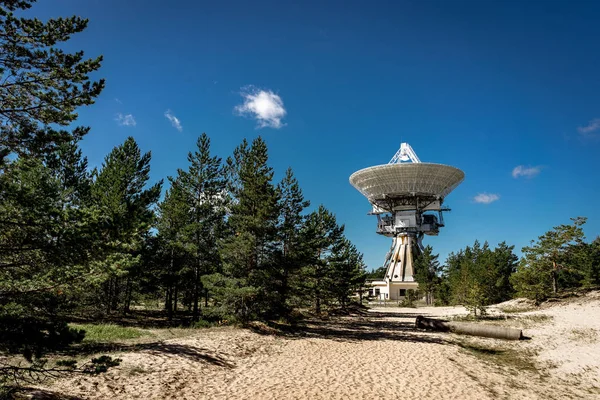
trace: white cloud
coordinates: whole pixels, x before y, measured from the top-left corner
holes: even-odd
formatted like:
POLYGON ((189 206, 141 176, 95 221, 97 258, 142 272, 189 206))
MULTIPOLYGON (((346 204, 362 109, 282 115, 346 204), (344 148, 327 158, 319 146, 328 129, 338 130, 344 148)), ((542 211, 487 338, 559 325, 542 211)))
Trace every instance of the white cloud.
POLYGON ((585 126, 579 127, 578 130, 581 135, 585 137, 594 137, 600 134, 600 118, 596 118, 592 120, 585 126))
POLYGON ((183 128, 182 129, 181 121, 174 115, 173 114, 171 110, 167 110, 164 114, 167 119, 171 122, 172 126, 178 130, 180 132, 182 132, 183 128))
POLYGON ((521 177, 532 178, 536 176, 540 173, 542 168, 541 166, 528 167, 522 166, 524 165, 519 165, 513 169, 512 174, 513 178, 517 178, 521 177))
POLYGON ((241 95, 244 99, 243 104, 238 105, 233 109, 240 115, 246 115, 255 118, 258 122, 258 128, 268 127, 278 129, 286 125, 281 121, 287 113, 281 97, 270 90, 260 90, 254 87, 250 86, 241 90, 241 95))
POLYGON ((132 126, 136 126, 136 122, 134 116, 131 114, 124 115, 120 113, 117 113, 115 120, 120 126, 128 126, 128 127, 132 126))
POLYGON ((116 98, 114 99, 118 104, 122 104, 122 101, 120 99, 116 98))
POLYGON ((477 203, 485 204, 489 204, 498 200, 499 200, 500 196, 496 194, 480 193, 474 197, 474 201, 477 203))

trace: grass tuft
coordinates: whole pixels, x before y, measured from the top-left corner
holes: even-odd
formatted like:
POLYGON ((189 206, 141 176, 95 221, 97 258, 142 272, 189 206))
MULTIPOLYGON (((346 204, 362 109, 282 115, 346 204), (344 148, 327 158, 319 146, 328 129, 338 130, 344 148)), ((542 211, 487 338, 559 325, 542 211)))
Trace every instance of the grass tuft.
POLYGON ((463 349, 463 350, 479 358, 484 361, 500 366, 507 367, 511 374, 515 375, 525 371, 541 374, 541 372, 533 360, 533 354, 523 350, 518 350, 510 348, 498 348, 490 347, 464 341, 457 344, 463 349))
POLYGON ((570 331, 571 336, 573 340, 577 341, 581 341, 591 343, 595 343, 598 339, 598 331, 592 328, 575 328, 570 331))
POLYGON ((131 327, 125 327, 114 324, 70 324, 71 327, 75 329, 81 329, 85 331, 85 336, 83 340, 85 342, 112 342, 130 339, 134 339, 150 335, 150 333, 146 331, 131 327))

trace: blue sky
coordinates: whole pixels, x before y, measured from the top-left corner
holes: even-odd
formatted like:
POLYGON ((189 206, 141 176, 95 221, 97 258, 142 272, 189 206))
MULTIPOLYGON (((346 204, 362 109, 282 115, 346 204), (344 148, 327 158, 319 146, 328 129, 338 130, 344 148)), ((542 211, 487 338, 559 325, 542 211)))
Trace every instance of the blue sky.
POLYGON ((315 1, 229 2, 121 0, 42 0, 29 13, 43 18, 77 14, 90 19, 89 29, 70 40, 66 49, 84 49, 89 56, 104 55, 103 67, 96 77, 106 77, 107 87, 95 105, 81 110, 79 122, 93 128, 81 145, 92 166, 100 165, 105 154, 132 134, 144 151, 152 151, 152 180, 158 180, 186 167, 186 155, 203 131, 211 137, 214 152, 225 159, 242 140, 262 135, 269 145, 271 161, 279 180, 287 167, 291 165, 308 199, 331 209, 372 268, 380 265, 391 241, 375 233, 375 218, 367 215, 369 204, 348 182, 349 175, 360 168, 388 162, 403 140, 411 144, 422 161, 449 164, 463 169, 467 179, 445 200, 451 210, 439 237, 426 239, 442 257, 477 240, 514 244, 517 250, 553 226, 569 222, 570 217, 587 216, 586 235, 591 239, 600 234, 597 206, 600 190, 600 5, 599 1, 371 1, 315 1), (481 193, 498 199, 485 205, 474 200, 481 193), (520 165, 524 173, 515 178, 512 171, 520 165))

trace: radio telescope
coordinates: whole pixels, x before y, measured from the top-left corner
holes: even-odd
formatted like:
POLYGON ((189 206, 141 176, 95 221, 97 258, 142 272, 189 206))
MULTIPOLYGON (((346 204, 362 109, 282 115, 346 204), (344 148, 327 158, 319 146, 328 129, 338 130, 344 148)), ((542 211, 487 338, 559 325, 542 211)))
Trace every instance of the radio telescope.
POLYGON ((413 260, 423 249, 422 240, 425 235, 438 235, 440 227, 444 226, 443 211, 450 211, 442 206, 444 198, 464 180, 464 174, 460 169, 445 165, 421 162, 410 145, 403 143, 388 164, 374 166, 359 170, 350 176, 350 183, 368 199, 372 206, 371 214, 377 216, 377 233, 393 239, 391 248, 387 254, 383 265, 386 271, 384 280, 372 282, 374 295, 382 299, 400 299, 404 297, 407 289, 418 289, 418 284, 414 279, 413 260))

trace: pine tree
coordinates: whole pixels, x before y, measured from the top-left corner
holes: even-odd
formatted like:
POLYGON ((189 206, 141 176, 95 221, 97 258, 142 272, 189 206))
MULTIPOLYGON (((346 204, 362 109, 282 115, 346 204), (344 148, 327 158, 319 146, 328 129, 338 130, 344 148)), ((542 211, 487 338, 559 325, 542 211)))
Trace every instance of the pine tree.
POLYGON ((506 242, 502 241, 493 251, 493 276, 495 281, 490 294, 490 299, 491 303, 499 303, 510 299, 514 295, 514 290, 510 281, 510 276, 516 272, 518 264, 518 258, 513 251, 515 246, 509 246, 506 242))
POLYGON ((115 310, 122 304, 124 313, 129 310, 135 275, 141 266, 141 253, 154 219, 153 207, 159 199, 162 184, 162 180, 146 189, 149 180, 151 153, 142 154, 134 139, 130 136, 123 144, 114 148, 106 157, 100 171, 94 171, 95 179, 91 191, 93 203, 97 206, 106 220, 106 227, 101 231, 107 247, 108 257, 105 267, 109 277, 104 283, 102 299, 108 312, 115 310))
POLYGON ((191 299, 194 320, 198 320, 200 313, 200 298, 204 292, 202 281, 202 276, 219 271, 220 259, 217 245, 224 231, 225 201, 226 182, 222 166, 221 159, 210 154, 210 140, 204 132, 197 140, 197 151, 188 153, 189 170, 178 170, 177 186, 181 193, 181 200, 187 204, 188 210, 188 220, 182 228, 181 240, 188 254, 190 262, 189 266, 191 289, 191 299))
POLYGON ((10 163, 0 177, 0 288, 0 347, 10 351, 21 351, 30 362, 48 349, 63 346, 82 337, 80 333, 70 330, 65 323, 64 315, 72 305, 70 299, 80 293, 81 288, 95 278, 94 263, 102 255, 97 245, 100 238, 98 234, 99 214, 86 204, 89 187, 89 175, 86 171, 87 161, 82 157, 75 143, 62 143, 55 150, 58 154, 45 160, 25 155, 10 163))
POLYGON ((330 260, 332 256, 335 245, 340 243, 343 238, 344 227, 338 225, 335 216, 322 205, 319 208, 308 215, 302 233, 302 241, 305 247, 307 258, 306 266, 302 270, 302 288, 306 298, 308 298, 313 303, 316 314, 320 314, 322 310, 322 305, 331 301, 332 297, 330 289, 333 285, 333 281, 334 277, 331 268, 330 260))
POLYGON ((153 254, 155 266, 156 274, 160 277, 158 281, 165 291, 165 308, 168 314, 168 318, 172 320, 173 314, 177 311, 178 296, 181 285, 182 271, 185 259, 186 247, 184 237, 184 229, 189 222, 190 206, 178 180, 170 177, 171 186, 166 192, 163 200, 158 206, 157 222, 156 226, 158 231, 157 240, 153 254))
POLYGON ((424 248, 424 251, 415 259, 415 279, 419 284, 419 289, 425 293, 426 300, 426 304, 429 305, 433 304, 433 295, 435 291, 440 283, 440 265, 438 260, 439 254, 433 254, 433 248, 429 245, 424 248))
POLYGON ((102 58, 84 59, 83 51, 68 53, 61 49, 62 43, 67 41, 72 35, 84 31, 89 20, 77 17, 50 19, 46 22, 35 19, 14 16, 15 11, 28 10, 35 0, 5 0, 0 2, 0 51, 3 55, 0 59, 0 100, 0 169, 8 161, 8 155, 41 154, 51 153, 57 145, 81 138, 88 132, 88 128, 78 127, 72 132, 62 129, 57 130, 55 126, 67 126, 74 122, 77 117, 76 109, 81 106, 92 104, 104 87, 104 79, 93 83, 87 75, 99 69, 102 58))
POLYGON ((223 280, 221 284, 237 290, 230 291, 233 297, 220 301, 235 306, 232 312, 243 318, 248 318, 252 315, 268 316, 277 312, 277 296, 272 290, 274 286, 280 286, 281 282, 273 282, 278 278, 276 262, 277 224, 279 215, 277 190, 273 184, 273 170, 268 164, 268 155, 266 143, 258 136, 248 148, 245 141, 234 151, 234 159, 229 159, 227 164, 230 178, 229 193, 232 198, 229 204, 230 211, 227 220, 229 228, 233 234, 221 241, 220 252, 223 262, 223 274, 229 280, 223 280))
POLYGON ((356 293, 364 286, 366 278, 365 267, 362 254, 356 248, 347 238, 343 237, 333 245, 331 257, 329 261, 330 266, 328 270, 329 276, 328 281, 332 283, 328 290, 343 309, 347 306, 352 296, 356 293))
POLYGON ((439 288, 442 296, 450 295, 452 304, 463 304, 471 308, 475 313, 479 310, 483 312, 487 305, 507 300, 513 293, 510 277, 516 268, 517 257, 513 253, 514 246, 509 246, 504 242, 500 243, 493 251, 486 241, 482 246, 477 240, 472 246, 468 246, 463 250, 449 255, 439 288))
MULTIPOLYGON (((90 129, 78 126, 69 132, 65 127, 72 125, 76 119, 78 106, 91 105, 104 87, 104 80, 92 82, 87 75, 99 69, 102 57, 86 60, 82 51, 69 53, 61 49, 72 34, 84 31, 88 21, 79 17, 50 19, 46 22, 13 15, 31 7, 33 0, 0 0, 0 86, 0 346, 2 350, 22 352, 37 371, 44 371, 43 352, 49 349, 61 347, 82 338, 83 333, 68 328, 64 314, 75 306, 86 287, 99 276, 97 266, 104 256, 99 233, 103 217, 90 202, 90 176, 87 170, 87 162, 78 149, 78 142, 90 129)), ((0 369, 0 387, 6 383, 3 374, 9 374, 12 380, 32 372, 22 365, 17 368, 6 364, 0 369)))
POLYGON ((294 176, 291 168, 288 168, 285 176, 279 184, 277 188, 279 195, 279 215, 278 233, 280 245, 280 259, 276 264, 278 267, 278 279, 275 281, 280 283, 279 287, 274 287, 272 290, 280 295, 276 302, 280 305, 279 315, 287 315, 290 310, 288 303, 290 295, 290 291, 295 289, 289 285, 296 277, 305 260, 302 250, 301 236, 300 234, 304 221, 304 217, 302 214, 305 208, 309 206, 310 202, 305 200, 298 182, 294 176))
POLYGON ((512 283, 519 294, 536 300, 541 301, 548 296, 551 288, 551 293, 557 294, 559 287, 559 281, 561 277, 577 271, 576 259, 569 256, 575 246, 582 245, 584 238, 582 226, 587 220, 583 217, 572 218, 573 223, 569 225, 560 225, 540 236, 537 241, 532 241, 531 245, 523 248, 523 261, 511 279, 512 283))

